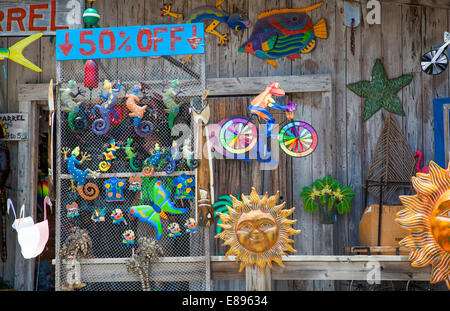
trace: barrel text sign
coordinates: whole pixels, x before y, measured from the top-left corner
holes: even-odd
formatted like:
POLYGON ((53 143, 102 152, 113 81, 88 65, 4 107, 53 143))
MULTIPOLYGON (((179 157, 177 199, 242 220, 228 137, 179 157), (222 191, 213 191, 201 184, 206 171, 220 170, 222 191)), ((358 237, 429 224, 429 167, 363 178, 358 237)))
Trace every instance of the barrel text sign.
POLYGON ((2 121, 6 131, 7 137, 3 140, 26 140, 28 137, 28 115, 25 113, 6 113, 4 114, 0 114, 0 118, 2 121))
POLYGON ((202 23, 192 23, 188 24, 158 25, 99 28, 64 30, 56 30, 56 60, 60 61, 76 59, 90 59, 113 58, 136 57, 190 54, 200 54, 204 53, 204 28, 202 23))
POLYGON ((56 30, 61 29, 71 29, 83 27, 82 14, 84 7, 84 0, 38 0, 10 1, 0 0, 0 36, 27 36, 36 32, 42 32, 46 35, 55 35, 56 30))

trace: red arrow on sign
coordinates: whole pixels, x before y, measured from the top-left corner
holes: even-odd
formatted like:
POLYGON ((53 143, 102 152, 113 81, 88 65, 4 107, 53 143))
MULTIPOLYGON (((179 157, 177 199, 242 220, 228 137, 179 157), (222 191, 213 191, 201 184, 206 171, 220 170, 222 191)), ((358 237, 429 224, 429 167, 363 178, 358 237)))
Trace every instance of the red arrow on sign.
POLYGON ((70 54, 71 49, 74 44, 69 43, 69 34, 67 31, 65 34, 65 43, 63 44, 59 44, 59 46, 65 56, 68 56, 69 52, 70 54))
POLYGON ((198 46, 199 44, 202 40, 202 38, 198 38, 197 35, 197 29, 196 25, 193 25, 192 28, 192 33, 193 37, 191 38, 187 38, 187 40, 191 46, 194 51, 198 46))

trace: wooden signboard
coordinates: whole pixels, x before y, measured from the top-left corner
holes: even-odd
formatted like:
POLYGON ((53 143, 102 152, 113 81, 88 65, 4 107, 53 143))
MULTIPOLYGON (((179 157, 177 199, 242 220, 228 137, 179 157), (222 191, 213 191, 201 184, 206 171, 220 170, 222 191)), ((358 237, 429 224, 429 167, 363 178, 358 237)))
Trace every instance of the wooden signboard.
POLYGON ((134 57, 161 56, 166 55, 201 54, 205 53, 204 44, 204 27, 203 23, 191 23, 187 24, 176 24, 150 25, 119 27, 60 30, 56 31, 56 61, 79 59, 123 58, 134 57))
POLYGON ((28 115, 25 113, 6 113, 4 114, 0 114, 0 118, 4 125, 7 135, 8 136, 2 140, 16 141, 19 140, 28 140, 28 115))
POLYGON ((82 16, 84 9, 84 0, 28 0, 22 1, 0 0, 0 36, 27 36, 37 32, 41 32, 45 35, 55 35, 57 29, 66 29, 83 28, 83 23, 82 16))

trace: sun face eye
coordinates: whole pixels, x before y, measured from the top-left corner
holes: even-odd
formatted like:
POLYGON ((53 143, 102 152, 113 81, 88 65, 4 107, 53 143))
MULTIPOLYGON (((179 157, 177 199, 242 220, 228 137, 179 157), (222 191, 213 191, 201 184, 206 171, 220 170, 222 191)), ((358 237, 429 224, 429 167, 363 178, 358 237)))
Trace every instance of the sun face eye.
POLYGON ((259 224, 259 228, 264 231, 271 228, 272 227, 272 223, 268 221, 264 221, 259 224))
POLYGON ((252 231, 253 228, 251 224, 249 223, 246 223, 242 224, 239 228, 239 230, 248 232, 252 231))

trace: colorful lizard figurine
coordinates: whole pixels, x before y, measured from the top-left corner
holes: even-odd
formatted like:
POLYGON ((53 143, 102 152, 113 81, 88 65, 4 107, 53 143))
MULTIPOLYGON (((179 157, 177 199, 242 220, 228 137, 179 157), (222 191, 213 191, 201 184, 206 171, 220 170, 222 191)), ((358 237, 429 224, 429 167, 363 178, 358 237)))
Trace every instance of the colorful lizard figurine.
POLYGON ((83 95, 84 91, 81 91, 74 80, 69 80, 67 88, 60 89, 61 97, 61 107, 63 111, 68 113, 68 122, 69 126, 72 131, 83 129, 87 126, 87 120, 84 118, 78 116, 80 109, 81 102, 75 102, 74 99, 80 95, 83 95))
POLYGON ((119 119, 119 117, 113 108, 117 101, 117 96, 120 91, 122 84, 121 80, 117 84, 117 89, 113 89, 111 84, 108 80, 104 80, 104 89, 107 90, 108 94, 107 96, 100 92, 100 97, 107 100, 101 105, 95 105, 94 109, 92 110, 91 115, 94 116, 97 109, 99 111, 101 118, 94 121, 92 125, 92 129, 95 134, 100 135, 104 135, 109 129, 111 124, 110 121, 110 114, 113 114, 115 119, 119 119))
POLYGON ((104 161, 99 163, 99 169, 103 172, 107 172, 111 167, 114 160, 114 164, 118 164, 119 162, 117 159, 116 154, 118 149, 121 148, 121 143, 116 143, 114 139, 115 138, 111 138, 110 143, 105 145, 106 149, 107 150, 101 154, 100 159, 104 161))
POLYGON ((132 170, 135 171, 140 171, 142 166, 142 161, 137 159, 136 160, 137 155, 134 151, 134 148, 132 147, 133 139, 128 137, 126 146, 124 147, 123 148, 126 154, 126 158, 129 160, 129 164, 132 170))
POLYGON ((76 165, 81 165, 85 161, 90 160, 90 155, 84 152, 80 153, 80 149, 77 145, 77 147, 73 149, 70 156, 68 156, 70 149, 64 146, 61 151, 64 156, 64 159, 67 164, 67 169, 69 173, 73 176, 71 182, 71 186, 69 189, 74 192, 77 191, 81 197, 87 200, 93 200, 97 198, 99 194, 99 189, 97 185, 92 183, 86 183, 87 174, 91 173, 95 179, 99 176, 99 173, 89 169, 83 170, 77 168, 76 165), (81 153, 81 160, 76 159, 81 153), (78 185, 74 186, 75 181, 78 185))
POLYGON ((134 128, 137 134, 141 137, 148 137, 153 131, 153 124, 149 121, 144 121, 142 120, 147 107, 147 105, 139 106, 140 100, 137 95, 142 88, 140 84, 137 84, 132 91, 132 93, 126 95, 126 106, 130 112, 129 116, 133 118, 133 122, 134 128))
POLYGON ((165 107, 164 111, 169 114, 168 119, 169 128, 172 129, 174 121, 178 114, 181 106, 182 104, 176 102, 175 98, 181 91, 176 92, 179 87, 179 82, 178 80, 174 80, 170 82, 169 87, 168 87, 163 90, 162 99, 163 102, 165 107))
MULTIPOLYGON (((212 20, 212 23, 204 30, 219 37, 219 41, 218 45, 223 45, 224 47, 229 40, 228 38, 229 34, 230 33, 222 34, 214 29, 221 23, 225 23, 230 28, 236 31, 240 31, 250 27, 251 25, 248 18, 242 14, 239 13, 229 14, 222 10, 221 5, 225 0, 218 0, 215 7, 209 6, 204 6, 194 9, 183 21, 183 23, 196 23, 208 20, 212 20)), ((172 4, 164 4, 164 8, 161 8, 162 16, 171 16, 175 18, 183 18, 182 14, 171 12, 172 4)), ((189 62, 192 55, 188 55, 182 59, 185 62, 189 62)))
POLYGON ((185 159, 187 166, 191 169, 197 169, 200 164, 199 160, 198 160, 194 158, 194 154, 191 150, 191 140, 190 138, 186 138, 184 142, 182 148, 183 158, 185 159))

